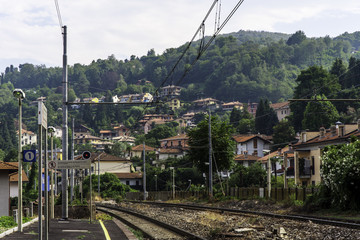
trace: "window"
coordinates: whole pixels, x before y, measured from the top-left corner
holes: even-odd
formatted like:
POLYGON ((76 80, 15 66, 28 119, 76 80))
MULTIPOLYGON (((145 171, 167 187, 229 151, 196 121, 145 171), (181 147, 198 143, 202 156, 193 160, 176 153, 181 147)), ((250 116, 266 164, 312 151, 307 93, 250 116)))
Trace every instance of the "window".
POLYGON ((178 141, 178 146, 182 146, 181 141, 178 141))
POLYGON ((126 184, 126 185, 130 185, 130 183, 127 179, 126 184))
POLYGON ((136 183, 136 186, 139 186, 139 181, 137 179, 136 183))
POLYGON ((254 138, 253 141, 253 146, 256 150, 257 146, 257 138, 254 138))
POLYGON ((311 170, 313 176, 315 173, 314 166, 315 168, 315 159, 313 155, 311 158, 311 163, 312 161, 311 166, 311 170))

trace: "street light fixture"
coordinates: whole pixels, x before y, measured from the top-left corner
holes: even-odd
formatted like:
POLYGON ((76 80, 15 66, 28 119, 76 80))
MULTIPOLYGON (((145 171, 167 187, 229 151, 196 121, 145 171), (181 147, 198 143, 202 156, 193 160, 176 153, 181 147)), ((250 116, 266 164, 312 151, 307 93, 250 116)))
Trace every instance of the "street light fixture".
POLYGON ((22 149, 21 141, 22 135, 22 101, 25 97, 25 93, 20 89, 15 89, 13 92, 13 96, 18 99, 19 103, 19 131, 18 138, 19 136, 18 149, 18 230, 19 232, 23 232, 22 223, 22 163, 21 159, 22 149))
MULTIPOLYGON (((53 219, 54 217, 54 172, 52 168, 51 171, 50 180, 51 190, 50 200, 51 204, 50 218, 53 219)), ((50 133, 51 137, 51 161, 55 160, 54 159, 53 150, 53 137, 56 130, 55 127, 51 126, 48 127, 48 132, 50 133)))

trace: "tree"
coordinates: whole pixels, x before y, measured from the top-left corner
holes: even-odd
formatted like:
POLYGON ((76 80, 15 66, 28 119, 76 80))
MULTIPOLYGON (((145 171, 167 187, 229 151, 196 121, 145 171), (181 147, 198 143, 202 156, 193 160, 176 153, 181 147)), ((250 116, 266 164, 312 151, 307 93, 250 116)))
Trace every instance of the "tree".
POLYGON ((285 146, 290 142, 294 140, 295 136, 295 131, 293 127, 288 120, 284 119, 283 119, 275 126, 274 125, 273 141, 275 146, 276 144, 276 148, 280 148, 285 146))
POLYGON ((242 113, 241 110, 237 109, 238 108, 233 108, 230 115, 230 124, 231 124, 236 128, 239 124, 239 122, 241 118, 242 113))
POLYGON ((306 36, 304 32, 299 30, 299 31, 296 32, 291 36, 290 37, 287 41, 286 43, 289 45, 301 44, 304 40, 306 40, 307 37, 306 36))
MULTIPOLYGON (((303 129, 308 129, 311 131, 317 131, 321 127, 329 128, 331 125, 335 124, 335 122, 339 120, 340 115, 335 107, 331 102, 327 101, 315 101, 313 102, 309 102, 306 107, 304 114, 304 117, 302 123, 303 129)), ((325 99, 327 98, 323 95, 321 96, 317 96, 317 99, 325 99)))
MULTIPOLYGON (((230 169, 233 163, 235 143, 231 140, 231 136, 234 131, 233 127, 226 122, 222 122, 215 116, 211 116, 211 128, 213 160, 214 164, 213 171, 217 171, 226 170, 230 169)), ((189 138, 189 144, 190 148, 189 153, 189 157, 201 172, 208 172, 208 166, 204 164, 209 161, 209 116, 206 119, 202 121, 194 128, 189 130, 188 134, 189 138)))
POLYGON ((271 135, 273 131, 273 127, 278 123, 278 119, 276 114, 274 110, 270 107, 268 100, 265 100, 261 99, 258 106, 256 113, 255 124, 255 128, 257 132, 264 134, 271 135))
POLYGON ((329 191, 328 199, 334 207, 339 207, 343 209, 350 209, 359 210, 360 192, 360 141, 358 140, 348 144, 329 146, 325 148, 322 157, 322 165, 321 172, 323 183, 329 191))
MULTIPOLYGON (((312 96, 324 94, 324 96, 336 96, 336 94, 340 89, 340 85, 336 76, 331 74, 326 70, 321 67, 317 66, 312 66, 305 70, 301 71, 301 74, 297 77, 296 81, 298 85, 295 89, 294 96, 293 98, 297 99, 301 99, 305 98, 310 100, 312 96)), ((290 106, 292 114, 291 118, 292 120, 292 124, 297 132, 302 129, 302 121, 304 117, 304 113, 306 106, 306 102, 293 102, 290 106)))
POLYGON ((263 187, 266 182, 266 170, 262 167, 261 163, 253 163, 255 164, 251 164, 249 167, 245 167, 242 165, 237 165, 235 168, 234 172, 231 176, 230 178, 229 185, 232 187, 254 187, 252 186, 263 187))

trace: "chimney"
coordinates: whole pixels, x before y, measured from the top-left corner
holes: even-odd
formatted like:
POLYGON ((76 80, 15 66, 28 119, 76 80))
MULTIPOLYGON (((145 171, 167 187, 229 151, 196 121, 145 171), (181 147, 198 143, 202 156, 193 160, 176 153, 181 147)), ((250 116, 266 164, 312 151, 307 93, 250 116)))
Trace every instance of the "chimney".
POLYGON ((332 136, 336 136, 337 131, 336 132, 337 128, 336 130, 336 126, 333 125, 330 127, 331 135, 332 136))
POLYGON ((304 131, 302 132, 301 133, 301 142, 304 143, 306 142, 306 132, 304 131))
POLYGON ((321 127, 320 130, 320 138, 323 138, 325 135, 325 131, 326 131, 324 127, 321 127))
POLYGON ((339 125, 338 128, 338 137, 343 137, 345 134, 345 126, 343 125, 339 125))

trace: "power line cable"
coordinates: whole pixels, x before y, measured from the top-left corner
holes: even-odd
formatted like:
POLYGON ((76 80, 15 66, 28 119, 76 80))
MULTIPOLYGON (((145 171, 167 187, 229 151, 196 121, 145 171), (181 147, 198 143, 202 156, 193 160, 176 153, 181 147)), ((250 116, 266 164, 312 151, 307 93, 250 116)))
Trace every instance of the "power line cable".
POLYGON ((63 22, 62 24, 62 21, 61 14, 58 2, 58 0, 54 0, 56 8, 58 19, 58 20, 60 27, 62 33, 63 22))

